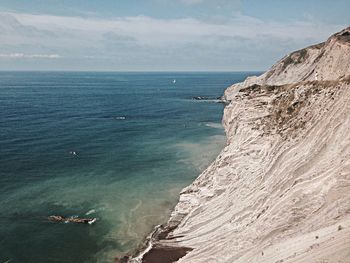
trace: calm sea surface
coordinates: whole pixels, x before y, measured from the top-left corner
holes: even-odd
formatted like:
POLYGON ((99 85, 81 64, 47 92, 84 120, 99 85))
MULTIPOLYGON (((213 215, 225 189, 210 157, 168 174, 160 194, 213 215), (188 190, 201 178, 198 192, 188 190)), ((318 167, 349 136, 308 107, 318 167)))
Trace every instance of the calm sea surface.
POLYGON ((192 96, 220 97, 229 85, 242 80, 253 73, 73 73, 56 72, 0 72, 0 262, 47 262, 113 262, 113 258, 134 249, 151 230, 153 226, 165 222, 177 200, 179 191, 194 180, 216 156, 225 143, 225 138, 221 123, 223 105, 210 101, 193 101, 192 96), (51 215, 97 217, 98 221, 93 225, 48 222, 47 217, 51 215), (78 155, 71 155, 72 150, 78 155))

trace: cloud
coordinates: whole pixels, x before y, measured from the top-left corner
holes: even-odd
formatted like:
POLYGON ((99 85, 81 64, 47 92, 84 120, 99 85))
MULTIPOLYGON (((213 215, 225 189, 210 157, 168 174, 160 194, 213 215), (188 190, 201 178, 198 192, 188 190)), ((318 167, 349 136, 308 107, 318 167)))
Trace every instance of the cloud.
MULTIPOLYGON (((223 8, 231 8, 238 9, 239 5, 240 7, 241 0, 179 0, 175 1, 171 0, 158 0, 158 2, 178 2, 183 4, 187 6, 193 6, 197 7, 200 5, 204 5, 208 7, 223 8)), ((208 9, 212 12, 215 10, 210 9, 212 10, 208 9)))
POLYGON ((204 0, 181 0, 179 1, 187 5, 194 5, 199 4, 204 2, 204 0))
POLYGON ((53 36, 55 32, 45 30, 41 30, 31 25, 25 25, 19 22, 17 18, 13 15, 9 13, 0 13, 0 19, 1 23, 0 28, 0 33, 4 35, 5 34, 9 35, 12 34, 19 34, 22 36, 32 36, 41 37, 49 35, 53 36))
MULTIPOLYGON (((104 19, 81 17, 25 14, 26 13, 0 13, 0 49, 3 53, 0 58, 60 58, 52 66, 58 67, 63 65, 81 67, 122 70, 175 69, 179 70, 196 69, 210 70, 214 68, 236 70, 265 68, 286 53, 307 45, 323 41, 331 34, 346 26, 340 25, 323 24, 316 21, 292 21, 284 22, 266 21, 251 17, 237 14, 229 19, 215 21, 206 19, 187 18, 177 19, 158 19, 145 16, 119 17, 104 19)), ((7 67, 0 62, 0 69, 7 67)))
POLYGON ((58 32, 62 38, 64 34, 79 34, 99 36, 108 34, 112 34, 134 39, 145 40, 152 38, 153 43, 163 39, 185 41, 189 38, 211 34, 230 36, 245 36, 253 39, 259 34, 264 34, 283 38, 287 37, 293 39, 302 39, 308 36, 313 38, 322 37, 329 34, 321 29, 332 30, 337 26, 331 25, 319 25, 308 22, 294 22, 282 23, 267 21, 263 21, 249 16, 237 15, 220 23, 214 23, 202 20, 192 18, 180 19, 156 19, 144 16, 126 17, 119 17, 107 20, 90 18, 41 15, 37 15, 13 13, 13 17, 27 27, 37 31, 54 33, 58 32))
POLYGON ((63 57, 57 54, 33 54, 15 53, 11 53, 9 54, 0 54, 0 58, 12 58, 16 59, 21 58, 38 58, 51 59, 55 59, 63 57))

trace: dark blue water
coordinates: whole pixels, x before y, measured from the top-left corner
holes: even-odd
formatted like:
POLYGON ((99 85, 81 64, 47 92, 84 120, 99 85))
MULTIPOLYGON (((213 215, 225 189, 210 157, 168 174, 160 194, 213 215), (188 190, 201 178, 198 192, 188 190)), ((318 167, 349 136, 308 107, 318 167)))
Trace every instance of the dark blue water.
POLYGON ((0 262, 75 262, 112 262, 114 257, 134 249, 150 231, 154 225, 165 222, 176 201, 180 189, 190 183, 215 157, 225 143, 224 131, 220 126, 223 106, 217 103, 191 100, 193 96, 220 97, 227 86, 244 79, 249 73, 108 73, 0 72, 0 81, 0 262), (48 222, 47 216, 53 215, 97 217, 98 221, 93 226, 48 222), (70 151, 75 151, 78 155, 71 155, 70 151))

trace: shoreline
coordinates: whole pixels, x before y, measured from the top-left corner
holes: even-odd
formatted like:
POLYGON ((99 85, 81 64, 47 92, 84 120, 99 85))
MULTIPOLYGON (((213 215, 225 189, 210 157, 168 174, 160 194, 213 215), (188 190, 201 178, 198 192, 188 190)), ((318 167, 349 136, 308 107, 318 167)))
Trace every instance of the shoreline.
POLYGON ((167 235, 177 228, 180 223, 180 221, 170 226, 169 223, 172 218, 171 214, 169 220, 165 225, 159 225, 155 226, 152 232, 146 237, 144 241, 139 248, 129 255, 124 256, 120 258, 116 258, 116 262, 123 263, 171 263, 175 262, 186 255, 188 252, 193 250, 192 248, 180 246, 176 246, 176 241, 173 241, 174 237, 168 239, 167 235), (168 246, 159 243, 159 242, 168 241, 168 246))
MULTIPOLYGON (((174 238, 166 239, 167 235, 173 231, 180 224, 181 220, 177 221, 174 218, 174 211, 176 206, 179 202, 179 198, 178 198, 168 217, 167 218, 165 223, 154 226, 152 231, 146 236, 138 247, 126 253, 126 254, 114 257, 114 261, 120 263, 169 263, 174 262, 187 254, 193 248, 176 246, 176 242, 171 242, 174 238), (167 239, 169 242, 169 246, 157 245, 160 242, 166 241, 167 239), (157 260, 160 256, 162 260, 158 262, 157 260)), ((186 185, 181 188, 177 195, 180 198, 182 192, 201 176, 204 171, 213 164, 217 158, 221 153, 227 144, 227 138, 226 129, 223 122, 224 111, 227 103, 223 95, 219 103, 223 103, 223 108, 221 122, 214 123, 206 122, 205 125, 214 129, 218 129, 222 130, 222 134, 218 134, 209 136, 210 142, 208 146, 216 144, 217 155, 212 155, 212 160, 200 169, 198 175, 186 185), (220 148, 217 145, 222 144, 220 148)), ((213 149, 206 147, 204 153, 213 149)))
MULTIPOLYGON (((120 258, 116 258, 116 261, 120 263, 173 263, 186 255, 190 251, 194 249, 176 245, 175 237, 167 238, 167 235, 176 229, 179 225, 182 219, 174 217, 174 212, 176 207, 174 207, 168 220, 165 224, 157 225, 145 239, 139 247, 133 252, 120 258), (161 240, 167 242, 169 246, 160 245, 161 240), (161 261, 157 261, 159 257, 161 257, 161 261)), ((224 150, 227 144, 228 138, 226 128, 224 124, 225 109, 229 102, 226 98, 225 95, 226 90, 239 83, 235 83, 225 89, 224 94, 215 102, 222 103, 224 107, 221 121, 221 125, 224 130, 225 135, 225 144, 213 161, 207 165, 207 167, 188 185, 183 188, 180 192, 177 204, 179 203, 181 197, 181 193, 198 179, 206 169, 211 166, 224 150)), ((192 99, 199 101, 209 101, 202 99, 192 99)))

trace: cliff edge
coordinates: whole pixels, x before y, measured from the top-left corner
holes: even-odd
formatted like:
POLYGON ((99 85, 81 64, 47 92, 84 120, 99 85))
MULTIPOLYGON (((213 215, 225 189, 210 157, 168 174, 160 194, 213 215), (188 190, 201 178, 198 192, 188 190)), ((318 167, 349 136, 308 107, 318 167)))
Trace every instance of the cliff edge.
POLYGON ((213 163, 190 185, 181 192, 179 201, 167 225, 157 229, 150 239, 150 248, 143 253, 142 262, 164 262, 207 263, 212 262, 227 263, 335 262, 350 263, 350 27, 330 37, 324 42, 289 54, 274 65, 269 71, 258 77, 252 77, 227 89, 224 96, 227 102, 224 112, 223 123, 227 136, 227 145, 213 163), (178 256, 157 261, 151 255, 158 251, 172 251, 178 256))

